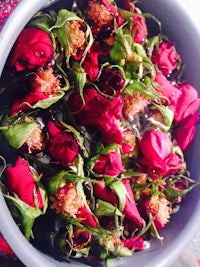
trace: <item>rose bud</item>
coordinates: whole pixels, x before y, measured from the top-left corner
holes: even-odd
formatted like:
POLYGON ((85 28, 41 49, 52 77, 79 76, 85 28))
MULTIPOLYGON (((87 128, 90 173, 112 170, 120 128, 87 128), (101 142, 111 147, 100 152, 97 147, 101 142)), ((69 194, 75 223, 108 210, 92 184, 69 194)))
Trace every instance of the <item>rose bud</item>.
POLYGON ((97 78, 99 70, 99 64, 98 59, 101 52, 100 51, 100 47, 98 42, 94 42, 87 54, 86 57, 83 62, 83 67, 85 70, 90 80, 93 81, 97 78))
POLYGON ((44 31, 40 29, 34 28, 25 28, 21 33, 18 38, 14 47, 12 54, 10 65, 16 69, 16 71, 20 71, 28 69, 33 69, 47 66, 47 65, 52 63, 52 61, 54 54, 53 48, 52 41, 48 34, 44 31))
POLYGON ((93 171, 98 174, 101 174, 105 176, 117 176, 122 172, 123 168, 120 154, 117 152, 113 151, 106 154, 103 154, 99 155, 99 157, 93 167, 93 171))
POLYGON ((101 74, 96 82, 99 88, 99 90, 105 94, 111 95, 115 95, 117 91, 121 91, 123 88, 125 84, 125 80, 122 74, 118 71, 114 69, 110 68, 103 68, 101 72, 101 74))
POLYGON ((152 56, 152 61, 159 69, 165 76, 167 76, 177 67, 177 63, 180 57, 176 50, 173 42, 169 41, 164 41, 160 43, 159 47, 154 50, 152 56))
POLYGON ((45 146, 45 140, 41 125, 35 120, 31 117, 26 116, 21 119, 13 117, 9 117, 4 121, 4 125, 5 129, 3 131, 4 135, 6 138, 10 146, 14 147, 16 149, 22 148, 23 149, 29 153, 35 153, 39 152, 43 150, 45 146))
POLYGON ((44 206, 44 201, 40 190, 34 177, 35 177, 35 173, 33 171, 30 167, 27 161, 20 157, 19 157, 13 167, 7 167, 5 171, 5 183, 8 190, 11 195, 14 196, 16 195, 18 198, 27 204, 32 207, 37 207, 40 209, 44 206))
POLYGON ((173 112, 176 110, 178 98, 180 97, 181 93, 181 92, 176 86, 172 85, 172 83, 163 75, 159 73, 156 73, 155 80, 155 81, 157 84, 155 87, 156 91, 157 91, 165 97, 167 98, 165 102, 173 112))
POLYGON ((17 97, 14 100, 13 105, 12 103, 10 114, 13 115, 21 111, 26 110, 33 108, 39 107, 43 108, 47 108, 51 105, 59 100, 64 94, 64 92, 60 90, 60 82, 58 78, 53 74, 53 69, 51 68, 45 70, 41 68, 35 74, 33 80, 31 80, 31 89, 25 96, 21 98, 17 97))
POLYGON ((73 245, 76 250, 80 250, 86 247, 90 244, 91 240, 91 234, 88 232, 82 229, 76 227, 73 233, 72 240, 73 238, 73 245))
POLYGON ((104 28, 109 28, 114 26, 114 17, 116 20, 118 25, 121 26, 123 21, 116 7, 113 5, 107 0, 91 0, 87 2, 86 15, 92 27, 92 30, 94 34, 98 34, 101 29, 104 28))
POLYGON ((198 98, 198 94, 196 89, 190 85, 186 83, 178 85, 177 84, 177 88, 181 91, 179 92, 181 93, 177 101, 176 108, 174 115, 174 119, 176 123, 179 123, 186 118, 191 115, 192 115, 199 109, 200 105, 200 98, 198 98))
POLYGON ((52 202, 51 207, 52 209, 56 209, 56 212, 59 213, 63 214, 65 216, 75 218, 79 218, 81 223, 85 225, 86 226, 97 227, 97 222, 94 217, 94 216, 88 206, 85 199, 85 196, 82 190, 78 190, 73 183, 67 183, 66 185, 61 188, 58 188, 56 194, 50 198, 52 202))
POLYGON ((67 166, 73 164, 75 159, 78 154, 79 150, 79 146, 75 138, 70 134, 64 131, 63 127, 60 125, 50 121, 47 126, 47 131, 49 135, 49 137, 47 141, 47 150, 50 156, 61 164, 67 166))
POLYGON ((189 116, 179 124, 178 125, 175 129, 173 135, 173 137, 176 141, 181 150, 185 150, 188 148, 192 141, 193 141, 196 129, 196 125, 198 120, 199 115, 200 114, 196 113, 193 115, 189 116))
MULTIPOLYGON (((123 179, 122 182, 121 187, 117 189, 117 190, 124 191, 125 196, 124 194, 125 200, 123 210, 122 212, 125 216, 127 218, 133 223, 139 226, 143 226, 142 218, 141 218, 135 203, 134 196, 130 185, 130 181, 127 179, 123 179)), ((121 200, 119 198, 105 183, 102 179, 99 183, 101 184, 97 183, 94 186, 94 195, 98 198, 105 201, 118 206, 121 200)))
POLYGON ((128 120, 132 120, 134 116, 135 115, 140 112, 144 110, 147 106, 149 102, 144 95, 137 92, 135 92, 130 95, 129 94, 125 95, 123 99, 124 99, 123 113, 126 119, 128 120))
POLYGON ((118 124, 121 117, 123 101, 120 96, 115 98, 111 100, 107 99, 93 88, 89 88, 85 90, 83 95, 84 99, 84 104, 79 94, 75 93, 70 96, 67 103, 71 110, 74 115, 76 121, 78 125, 85 126, 96 126, 100 132, 102 136, 102 141, 109 143, 113 143, 115 142, 119 144, 122 142, 122 137, 119 125, 118 124))
POLYGON ((14 255, 14 253, 9 246, 1 234, 0 235, 0 256, 2 257, 6 257, 10 256, 8 257, 13 257, 14 255))
POLYGON ((123 241, 124 246, 133 251, 138 250, 136 251, 140 250, 144 250, 144 242, 142 238, 143 237, 139 237, 135 236, 137 237, 128 238, 124 240, 123 241))
POLYGON ((170 219, 170 215, 172 214, 172 209, 171 202, 166 199, 165 197, 158 196, 154 196, 149 199, 144 200, 140 207, 141 212, 145 214, 147 218, 148 219, 150 215, 154 217, 154 223, 157 230, 159 231, 168 223, 170 219))

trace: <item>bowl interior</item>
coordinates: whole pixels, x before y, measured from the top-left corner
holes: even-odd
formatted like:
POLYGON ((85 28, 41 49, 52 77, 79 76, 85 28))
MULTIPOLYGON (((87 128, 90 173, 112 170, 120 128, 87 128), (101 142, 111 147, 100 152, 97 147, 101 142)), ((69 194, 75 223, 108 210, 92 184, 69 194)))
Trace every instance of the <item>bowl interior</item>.
MULTIPOLYGON (((187 195, 181 206, 179 212, 173 215, 170 222, 161 233, 164 238, 163 244, 157 241, 153 240, 149 249, 142 252, 135 253, 132 257, 128 258, 120 259, 115 262, 115 266, 123 267, 133 266, 137 267, 141 266, 145 267, 168 266, 178 257, 182 250, 190 240, 194 234, 200 221, 200 191, 196 188, 187 195)), ((141 4, 141 9, 145 12, 150 13, 157 17, 162 22, 163 33, 168 36, 175 42, 177 49, 181 56, 185 65, 185 69, 184 76, 188 81, 192 85, 197 89, 200 95, 200 81, 197 72, 200 68, 200 51, 199 47, 200 39, 200 32, 192 21, 180 0, 153 0, 143 0, 141 4)), ((25 265, 29 267, 51 267, 84 266, 80 263, 76 262, 64 263, 56 261, 52 258, 45 255, 36 249, 25 239, 12 219, 1 193, 0 194, 0 215, 2 219, 0 221, 0 228, 12 248, 25 265)), ((18 21, 17 31, 20 32, 28 20, 37 10, 41 8, 46 1, 42 1, 37 0, 29 7, 27 3, 32 3, 28 0, 23 0, 12 17, 12 22, 8 21, 0 35, 2 42, 10 41, 10 49, 17 37, 15 29, 11 27, 15 21, 18 21), (20 11, 27 12, 26 18, 17 16, 20 11), (26 1, 26 8, 24 6, 26 1)), ((200 144, 199 140, 200 132, 200 127, 198 126, 194 141, 190 148, 186 151, 186 158, 192 179, 198 180, 200 171, 200 156, 199 158, 200 144)), ((63 4, 63 1, 59 1, 55 6, 56 8, 63 4)), ((3 57, 0 53, 0 61, 3 69, 3 57)))

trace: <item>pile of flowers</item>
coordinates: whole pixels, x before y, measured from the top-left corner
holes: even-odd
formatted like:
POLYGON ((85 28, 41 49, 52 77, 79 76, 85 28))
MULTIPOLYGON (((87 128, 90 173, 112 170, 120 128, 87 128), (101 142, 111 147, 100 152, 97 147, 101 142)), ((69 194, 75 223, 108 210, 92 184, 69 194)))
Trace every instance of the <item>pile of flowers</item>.
POLYGON ((196 89, 182 78, 182 61, 174 43, 160 32, 154 35, 148 30, 149 15, 143 14, 137 5, 129 0, 125 0, 119 5, 108 0, 78 0, 69 8, 40 12, 35 15, 19 36, 10 55, 2 81, 2 98, 6 99, 1 112, 1 141, 8 143, 7 152, 2 156, 3 168, 1 187, 10 210, 17 223, 27 239, 37 246, 43 244, 49 253, 69 257, 82 257, 89 262, 106 261, 121 256, 130 256, 136 251, 145 249, 145 245, 152 237, 162 240, 161 231, 170 220, 176 206, 180 204, 183 198, 196 184, 189 176, 183 152, 187 149, 193 139, 198 119, 198 110, 200 103, 196 89))

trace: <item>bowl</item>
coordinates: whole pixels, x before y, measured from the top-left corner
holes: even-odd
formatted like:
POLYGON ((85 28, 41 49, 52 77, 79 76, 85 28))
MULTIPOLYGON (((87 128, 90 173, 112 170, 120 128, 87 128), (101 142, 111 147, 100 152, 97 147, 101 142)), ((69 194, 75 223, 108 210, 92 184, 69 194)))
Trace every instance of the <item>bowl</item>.
MULTIPOLYGON (((166 267, 173 263, 194 235, 200 222, 200 189, 197 187, 190 192, 182 203, 179 212, 173 215, 170 222, 164 229, 162 233, 164 240, 163 244, 155 240, 152 241, 150 248, 143 251, 135 253, 132 257, 124 258, 115 261, 115 267, 131 266, 140 267, 166 267)), ((197 26, 181 0, 153 0, 143 0, 141 4, 142 11, 151 13, 161 21, 164 33, 174 41, 179 52, 185 64, 184 76, 189 82, 193 86, 197 89, 200 95, 200 82, 198 72, 200 68, 200 51, 199 47, 200 39, 200 32, 197 26)), ((25 238, 14 221, 8 209, 1 192, 0 193, 0 229, 10 246, 22 262, 28 267, 56 267, 79 266, 85 266, 84 264, 73 261, 69 263, 65 262, 60 262, 34 248, 25 238)), ((7 21, 0 34, 1 45, 0 56, 0 72, 1 74, 10 51, 17 37, 26 24, 37 11, 52 3, 54 1, 38 0, 22 0, 7 21)), ((198 125, 196 133, 193 143, 186 152, 185 155, 189 170, 193 179, 198 180, 200 171, 200 156, 199 158, 200 144, 199 140, 200 132, 200 128, 198 125)))

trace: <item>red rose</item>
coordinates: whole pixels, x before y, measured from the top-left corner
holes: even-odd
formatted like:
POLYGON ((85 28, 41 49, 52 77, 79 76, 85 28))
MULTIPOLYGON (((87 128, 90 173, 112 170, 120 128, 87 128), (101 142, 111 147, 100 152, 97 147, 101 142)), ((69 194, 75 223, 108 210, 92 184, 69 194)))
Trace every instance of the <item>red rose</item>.
POLYGON ((14 256, 14 253, 8 245, 4 238, 3 238, 1 234, 0 235, 0 256, 14 256))
POLYGON ((42 208, 43 206, 43 201, 41 193, 39 188, 38 187, 33 175, 30 170, 30 168, 28 162, 20 157, 16 160, 15 166, 6 168, 5 175, 5 182, 8 190, 11 195, 15 195, 24 202, 32 207, 37 207, 42 208))
POLYGON ((170 74, 177 66, 177 62, 180 57, 181 56, 177 53, 173 42, 169 41, 165 41, 161 43, 160 43, 159 47, 153 51, 152 60, 153 63, 158 66, 159 70, 166 76, 170 74))
POLYGON ((99 71, 99 65, 98 58, 101 52, 100 51, 100 47, 98 43, 96 42, 94 42, 93 46, 92 46, 87 54, 87 55, 84 61, 83 62, 83 67, 85 70, 90 80, 93 81, 96 79, 99 71))
POLYGON ((94 89, 91 88, 84 91, 84 101, 85 99, 84 106, 79 94, 73 94, 69 99, 68 104, 74 114, 77 123, 82 126, 96 126, 101 133, 102 134, 102 138, 104 142, 112 143, 117 142, 115 143, 121 144, 122 140, 122 137, 120 129, 118 125, 119 121, 121 117, 123 101, 120 96, 115 98, 112 100, 108 100, 94 89))
MULTIPOLYGON (((142 223, 143 225, 142 219, 139 213, 135 202, 134 197, 130 184, 130 180, 126 179, 123 179, 122 181, 125 187, 127 193, 126 197, 125 206, 123 212, 123 213, 128 220, 129 218, 129 221, 137 225, 142 226, 142 223)), ((101 184, 97 183, 94 186, 94 195, 98 198, 102 200, 106 201, 114 205, 118 205, 118 199, 115 193, 112 191, 110 189, 105 183, 102 179, 101 182, 100 180, 101 184)))
POLYGON ((156 73, 155 81, 158 85, 155 89, 161 94, 165 97, 168 98, 169 102, 168 104, 170 109, 174 112, 176 108, 178 99, 181 94, 181 92, 178 88, 173 85, 172 84, 165 76, 159 73, 156 73))
POLYGON ((21 98, 17 97, 14 100, 13 105, 12 103, 10 114, 13 115, 21 111, 25 110, 30 109, 30 104, 31 106, 42 100, 48 99, 56 95, 58 89, 60 85, 60 81, 59 80, 53 73, 53 69, 51 68, 45 70, 42 68, 35 73, 33 80, 30 83, 30 90, 25 96, 21 98))
POLYGON ((191 143, 194 137, 194 136, 196 129, 196 125, 198 118, 199 114, 197 113, 196 113, 195 114, 188 117, 180 123, 176 129, 175 130, 173 136, 177 143, 179 147, 183 150, 187 149, 188 147, 191 143))
POLYGON ((63 126, 60 127, 53 122, 49 122, 47 126, 47 129, 49 136, 47 147, 47 149, 51 157, 59 162, 64 165, 68 165, 73 164, 74 160, 77 155, 79 150, 79 146, 75 138, 73 138, 70 134, 66 133, 62 127, 63 126))
POLYGON ((186 83, 185 84, 177 85, 177 87, 180 91, 180 95, 177 101, 176 107, 174 115, 174 119, 177 124, 189 116, 194 114, 198 109, 200 106, 200 98, 198 98, 198 94, 196 89, 190 85, 186 83))
POLYGON ((142 238, 143 237, 131 237, 133 238, 128 238, 123 241, 124 246, 131 250, 144 250, 144 242, 142 238))
POLYGON ((93 168, 93 171, 99 174, 101 174, 111 176, 117 176, 121 173, 123 168, 120 155, 116 152, 110 152, 110 153, 102 155, 100 155, 93 168))
POLYGON ((21 71, 27 69, 33 69, 45 66, 52 61, 54 53, 51 39, 48 34, 44 31, 36 28, 25 28, 21 33, 18 38, 14 47, 12 54, 11 63, 9 64, 17 70, 15 71, 21 71))

